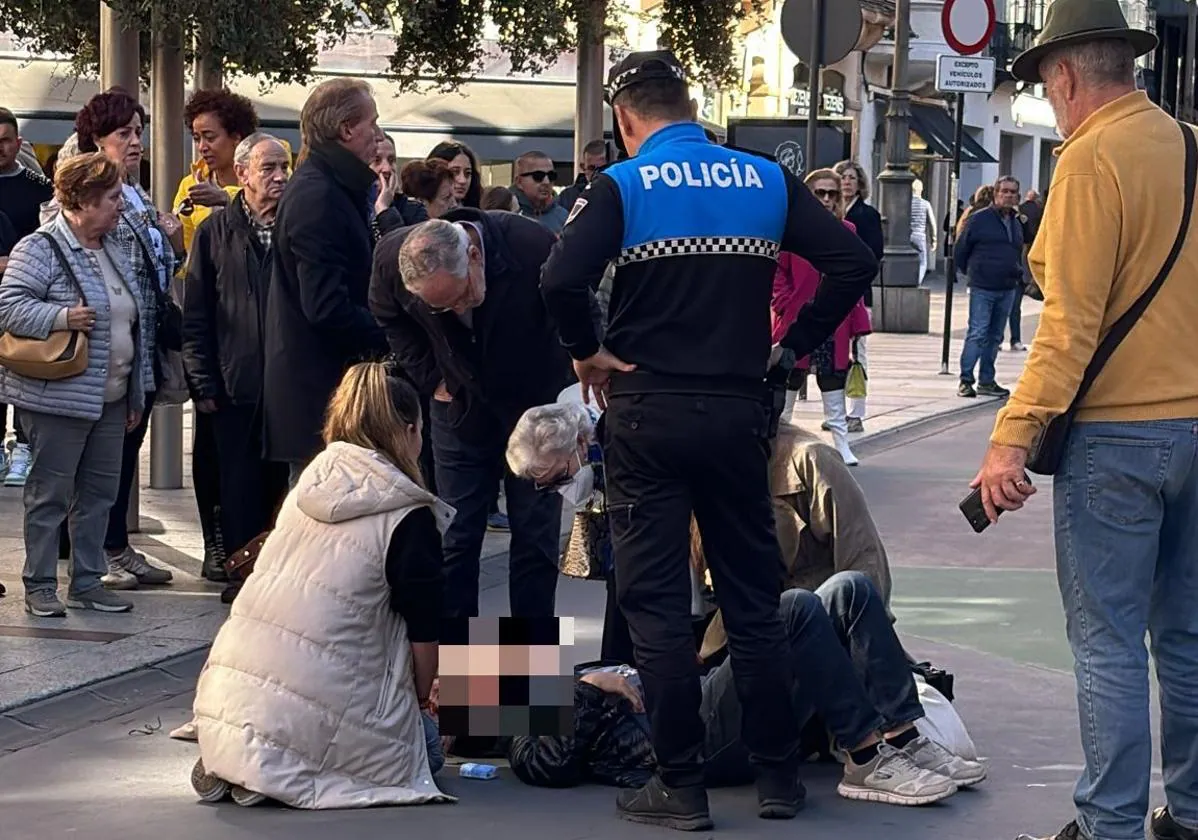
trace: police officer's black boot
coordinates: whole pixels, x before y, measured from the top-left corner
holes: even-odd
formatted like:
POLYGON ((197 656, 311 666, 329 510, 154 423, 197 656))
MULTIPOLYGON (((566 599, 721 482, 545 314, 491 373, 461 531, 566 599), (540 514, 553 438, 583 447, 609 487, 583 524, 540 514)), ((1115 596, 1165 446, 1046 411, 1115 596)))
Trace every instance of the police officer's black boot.
POLYGON ((710 830, 714 826, 710 817, 706 788, 700 786, 681 788, 668 788, 656 775, 641 789, 619 791, 617 798, 617 809, 621 818, 629 821, 666 827, 684 831, 710 830))
POLYGON ((758 793, 759 816, 764 819, 793 819, 805 804, 806 791, 797 769, 769 768, 756 768, 756 785, 758 793))

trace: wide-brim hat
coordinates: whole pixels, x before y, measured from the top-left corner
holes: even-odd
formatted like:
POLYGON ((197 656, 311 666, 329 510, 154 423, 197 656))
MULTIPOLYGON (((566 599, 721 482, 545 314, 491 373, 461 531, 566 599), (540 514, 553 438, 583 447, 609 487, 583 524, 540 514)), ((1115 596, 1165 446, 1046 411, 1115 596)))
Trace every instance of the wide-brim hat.
POLYGON ((1039 64, 1052 51, 1062 47, 1105 39, 1120 39, 1130 44, 1138 57, 1154 51, 1158 43, 1158 37, 1149 31, 1129 27, 1118 0, 1056 0, 1048 6, 1044 26, 1033 47, 1020 54, 1013 63, 1011 71, 1014 78, 1030 83, 1042 83, 1039 64))

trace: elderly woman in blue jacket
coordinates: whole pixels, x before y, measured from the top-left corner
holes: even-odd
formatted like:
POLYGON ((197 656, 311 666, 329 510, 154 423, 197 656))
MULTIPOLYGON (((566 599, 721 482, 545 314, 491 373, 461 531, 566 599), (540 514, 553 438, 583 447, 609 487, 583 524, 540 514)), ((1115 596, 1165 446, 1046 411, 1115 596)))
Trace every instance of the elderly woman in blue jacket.
POLYGON ((41 380, 0 368, 0 401, 14 405, 32 448, 31 470, 24 491, 26 560, 23 575, 26 611, 39 617, 64 616, 66 608, 57 595, 57 568, 60 526, 68 520, 72 539, 71 577, 66 604, 73 608, 125 613, 133 603, 105 589, 100 580, 108 571, 103 544, 109 514, 118 490, 125 433, 139 424, 145 407, 145 383, 152 380, 151 362, 143 351, 140 330, 141 292, 121 248, 111 239, 122 209, 122 169, 102 154, 84 154, 61 164, 55 176, 55 195, 62 213, 14 247, 0 286, 0 331, 16 337, 45 340, 55 331, 76 331, 87 335, 87 367, 82 373, 63 379, 41 380))

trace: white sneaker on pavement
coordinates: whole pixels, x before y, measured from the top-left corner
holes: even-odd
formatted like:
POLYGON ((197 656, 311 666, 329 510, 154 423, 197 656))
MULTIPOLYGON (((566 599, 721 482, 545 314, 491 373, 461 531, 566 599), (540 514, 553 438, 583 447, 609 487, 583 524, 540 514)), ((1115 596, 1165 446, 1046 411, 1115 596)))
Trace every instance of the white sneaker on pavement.
POLYGON ((906 806, 916 806, 930 804, 952 796, 957 790, 957 785, 949 777, 918 767, 907 752, 882 742, 878 747, 878 754, 869 762, 863 765, 856 765, 849 754, 845 755, 844 775, 837 789, 838 794, 848 799, 906 806))
POLYGON ((983 763, 962 758, 952 753, 942 745, 925 736, 920 736, 906 745, 903 749, 920 768, 934 772, 952 779, 960 787, 970 787, 984 781, 987 776, 987 769, 983 763))
POLYGON ((10 454, 7 473, 4 479, 4 485, 10 487, 24 487, 27 479, 31 464, 31 452, 28 444, 14 443, 10 454))

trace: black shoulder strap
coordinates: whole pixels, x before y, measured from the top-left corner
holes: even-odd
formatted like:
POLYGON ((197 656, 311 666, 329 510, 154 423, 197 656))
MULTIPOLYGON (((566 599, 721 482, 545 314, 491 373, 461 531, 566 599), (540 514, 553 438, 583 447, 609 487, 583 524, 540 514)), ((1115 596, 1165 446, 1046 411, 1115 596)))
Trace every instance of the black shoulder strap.
POLYGON ((38 231, 39 235, 46 239, 70 282, 74 285, 80 297, 83 306, 88 306, 87 298, 77 277, 70 264, 66 255, 57 241, 49 232, 43 231, 38 231))
POLYGON ((1184 141, 1185 153, 1184 206, 1178 231, 1172 249, 1154 280, 1144 292, 1114 324, 1100 343, 1084 373, 1080 387, 1068 411, 1070 415, 1075 414, 1078 408, 1111 356, 1137 323, 1162 287, 1165 280, 1172 270, 1186 241, 1191 224, 1195 201, 1195 191, 1198 184, 1198 146, 1193 129, 1187 125, 1179 122, 1184 141))

